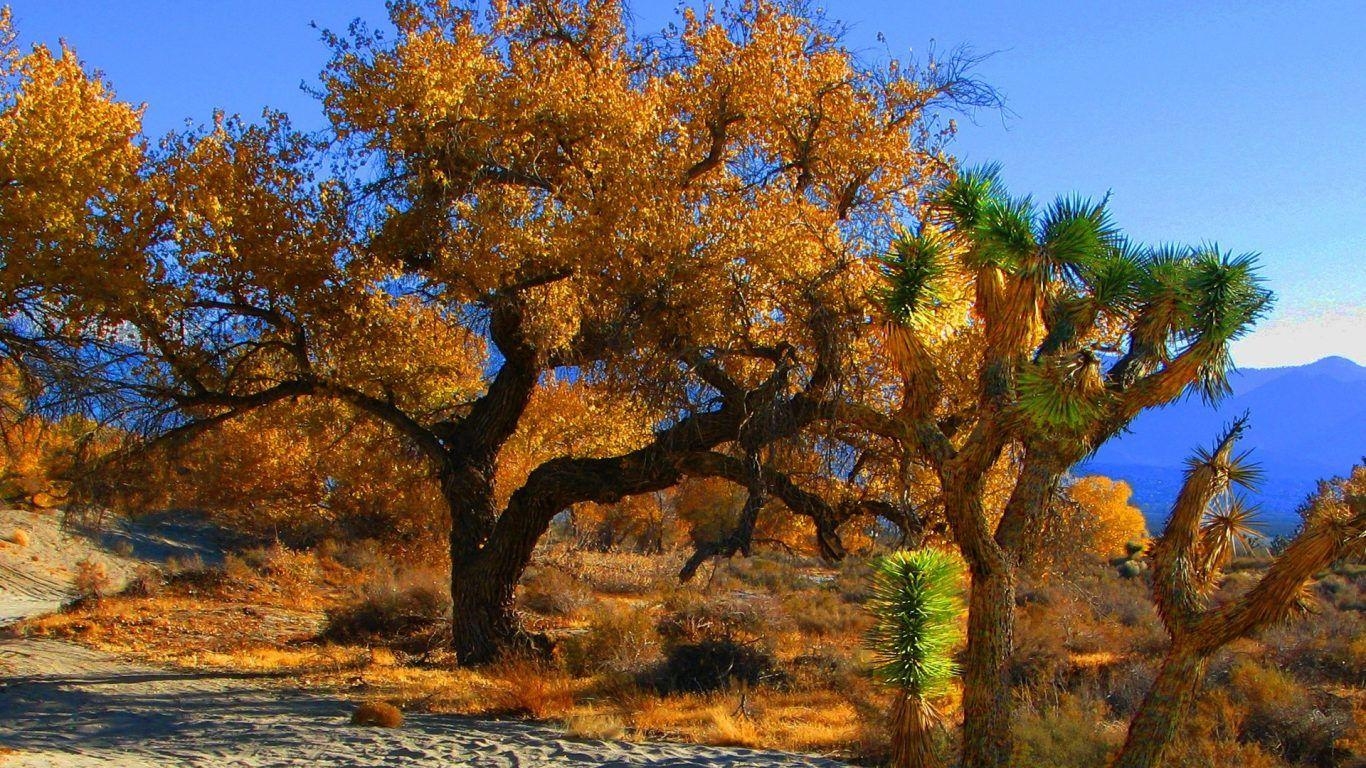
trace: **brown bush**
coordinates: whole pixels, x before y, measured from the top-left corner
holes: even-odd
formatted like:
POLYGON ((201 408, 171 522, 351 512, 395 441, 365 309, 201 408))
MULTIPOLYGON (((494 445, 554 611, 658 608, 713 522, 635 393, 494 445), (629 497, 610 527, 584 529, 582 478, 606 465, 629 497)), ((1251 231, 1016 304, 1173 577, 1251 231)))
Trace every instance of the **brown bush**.
POLYGON ((660 636, 669 644, 695 643, 711 639, 748 641, 771 636, 791 627, 791 621, 782 610, 777 600, 771 596, 745 592, 737 592, 719 596, 706 595, 690 590, 679 590, 666 597, 664 612, 657 625, 660 636))
POLYGON ((763 552, 747 558, 726 561, 721 568, 721 576, 727 581, 731 581, 745 587, 762 589, 771 593, 782 593, 808 586, 812 583, 798 567, 806 562, 775 552, 763 552))
POLYGON ((112 582, 103 562, 93 561, 87 558, 77 562, 77 571, 73 585, 79 600, 97 600, 109 591, 112 582))
POLYGON ((660 693, 706 692, 724 689, 736 683, 753 686, 763 683, 778 684, 786 681, 786 675, 777 668, 776 660, 769 650, 755 643, 744 644, 728 639, 711 639, 697 643, 679 644, 670 648, 664 663, 654 676, 654 686, 660 693))
POLYGON ((381 701, 368 701, 360 704, 353 713, 350 722, 355 725, 395 728, 401 726, 404 721, 402 712, 392 704, 381 701))
POLYGON ((588 587, 561 568, 549 566, 532 569, 523 579, 518 590, 518 603, 526 610, 546 616, 569 616, 577 613, 593 603, 594 596, 588 587))
POLYGON ((601 594, 638 596, 647 594, 673 582, 681 562, 674 556, 654 556, 619 552, 560 551, 554 559, 554 563, 582 580, 595 592, 601 594))
POLYGON ((1318 591, 1325 597, 1310 616, 1291 620, 1269 629, 1262 636, 1262 640, 1271 652, 1278 666, 1307 680, 1358 687, 1366 686, 1366 609, 1354 607, 1360 588, 1355 582, 1336 579, 1331 575, 1322 581, 1331 583, 1325 588, 1321 582, 1318 591))
POLYGON ((199 556, 190 557, 173 557, 166 562, 164 583, 168 587, 194 595, 202 593, 215 593, 220 591, 230 583, 231 579, 224 567, 207 566, 199 556))
POLYGON ((811 691, 827 689, 843 694, 864 698, 864 685, 869 681, 866 668, 860 665, 848 646, 820 644, 811 647, 791 660, 790 666, 792 687, 811 691))
POLYGON ((870 558, 858 557, 849 557, 840 563, 839 569, 834 578, 834 585, 845 601, 856 604, 864 604, 871 594, 871 576, 872 570, 870 558))
POLYGON ((638 675, 658 661, 661 645, 651 612, 645 608, 609 602, 596 606, 590 616, 584 631, 565 637, 559 644, 559 650, 567 670, 574 674, 588 674, 605 673, 625 676, 638 675))
POLYGON ((318 544, 316 551, 320 557, 328 558, 349 569, 364 573, 377 573, 389 570, 390 566, 389 560, 379 541, 369 538, 364 538, 357 540, 339 540, 335 538, 327 538, 318 544))
MULTIPOLYGON (((1057 611, 1044 611, 1032 606, 1019 612, 1015 628, 1014 649, 1007 668, 1012 684, 1019 686, 1029 685, 1049 688, 1062 685, 1068 673, 1070 657, 1067 646, 1067 637, 1060 629, 1057 611)), ((1068 621, 1070 631, 1074 622, 1068 621)))
POLYGON ((120 596, 134 598, 148 598, 155 597, 162 592, 163 584, 163 576, 157 569, 149 565, 141 564, 136 569, 133 576, 120 592, 120 596))
POLYGON ((581 713, 571 715, 565 722, 565 737, 572 739, 600 741, 605 740, 615 740, 623 738, 627 731, 625 723, 619 716, 608 713, 581 713))
POLYGON ((1105 703, 1065 693, 1054 702, 1043 704, 1027 702, 1022 706, 1014 724, 1015 748, 1010 765, 1020 768, 1089 768, 1106 764, 1106 756, 1120 741, 1123 731, 1104 727, 1105 703))
POLYGON ((563 716, 574 707, 573 683, 563 673, 539 659, 512 656, 504 659, 488 669, 489 676, 501 682, 503 703, 498 709, 504 714, 512 716, 527 716, 537 719, 563 716))
POLYGON ((1328 767, 1336 765, 1342 756, 1336 746, 1338 740, 1347 736, 1352 724, 1351 702, 1336 697, 1316 696, 1290 675, 1278 669, 1242 659, 1234 663, 1229 673, 1231 699, 1245 712, 1240 735, 1245 740, 1255 742, 1268 752, 1280 755, 1290 762, 1328 767))
POLYGON ((327 622, 321 638, 336 643, 386 644, 404 644, 413 640, 414 636, 430 631, 434 625, 441 625, 450 607, 449 595, 427 574, 411 574, 405 577, 389 577, 376 580, 367 585, 359 602, 342 608, 327 611, 327 622))
POLYGON ((870 616, 861 606, 849 603, 833 590, 808 590, 785 593, 781 600, 785 613, 803 634, 824 637, 860 632, 869 624, 870 616))

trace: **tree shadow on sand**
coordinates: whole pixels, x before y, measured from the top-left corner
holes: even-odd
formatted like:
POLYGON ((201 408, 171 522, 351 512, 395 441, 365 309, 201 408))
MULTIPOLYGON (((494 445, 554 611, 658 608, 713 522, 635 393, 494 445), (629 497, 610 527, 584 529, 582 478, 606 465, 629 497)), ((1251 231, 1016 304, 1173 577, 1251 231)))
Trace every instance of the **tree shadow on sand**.
POLYGON ((352 704, 340 699, 263 687, 255 675, 224 675, 141 669, 117 670, 101 669, 9 676, 0 690, 0 744, 18 751, 17 764, 62 764, 63 757, 75 762, 101 760, 128 766, 148 765, 347 766, 432 765, 506 766, 567 765, 682 767, 689 766, 751 766, 758 768, 840 765, 832 761, 782 754, 667 744, 638 744, 570 740, 546 726, 425 714, 410 715, 402 729, 378 729, 349 725, 352 704))

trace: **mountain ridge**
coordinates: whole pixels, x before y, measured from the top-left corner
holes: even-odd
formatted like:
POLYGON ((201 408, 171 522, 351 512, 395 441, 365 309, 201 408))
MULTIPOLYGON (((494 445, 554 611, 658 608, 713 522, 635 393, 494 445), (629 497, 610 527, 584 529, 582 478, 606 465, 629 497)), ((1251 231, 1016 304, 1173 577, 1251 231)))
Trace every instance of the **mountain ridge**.
POLYGON ((1268 534, 1289 533, 1298 523, 1297 507, 1316 488, 1318 480, 1345 473, 1366 454, 1366 368, 1345 357, 1330 356, 1306 365, 1240 369, 1229 376, 1232 393, 1213 406, 1194 395, 1139 415, 1126 433, 1108 442, 1077 469, 1078 474, 1105 474, 1130 483, 1153 531, 1160 529, 1181 482, 1185 459, 1197 448, 1210 446, 1234 418, 1249 413, 1249 428, 1240 445, 1263 470, 1263 483, 1246 496, 1261 507, 1263 527, 1268 534))

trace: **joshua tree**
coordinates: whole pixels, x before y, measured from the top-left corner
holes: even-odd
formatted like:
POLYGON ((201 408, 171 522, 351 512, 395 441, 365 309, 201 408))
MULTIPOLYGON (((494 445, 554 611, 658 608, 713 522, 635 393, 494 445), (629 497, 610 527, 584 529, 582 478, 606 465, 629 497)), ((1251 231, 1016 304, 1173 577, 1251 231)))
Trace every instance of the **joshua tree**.
POLYGON ((1011 759, 1010 704, 1006 667, 1012 644, 1014 592, 1018 569, 1061 476, 1147 409, 1167 403, 1194 389, 1213 400, 1227 391, 1228 344, 1245 332, 1270 303, 1270 294, 1261 287, 1253 255, 1231 255, 1211 246, 1143 248, 1126 240, 1110 219, 1104 204, 1063 197, 1040 211, 1030 199, 1007 195, 994 168, 965 172, 930 198, 919 229, 903 238, 886 261, 887 346, 903 377, 903 401, 893 414, 850 414, 872 429, 900 440, 938 477, 945 516, 971 573, 968 644, 964 659, 964 765, 973 768, 1001 768, 1011 759), (999 494, 988 480, 1007 471, 1014 476, 999 494), (944 317, 963 319, 942 332, 944 317))
POLYGON ((898 693, 893 718, 893 765, 897 768, 919 768, 935 764, 932 742, 933 730, 941 721, 932 700, 943 692, 956 670, 950 653, 962 638, 963 574, 958 562, 940 550, 923 549, 909 552, 896 552, 878 559, 874 565, 870 606, 876 620, 867 640, 875 656, 873 671, 877 679, 898 693))
POLYGON ((1355 467, 1349 478, 1326 482, 1306 508, 1301 529, 1253 589, 1234 601, 1212 607, 1208 598, 1218 587, 1234 546, 1249 533, 1250 510, 1240 503, 1220 506, 1220 498, 1228 498, 1231 486, 1254 484, 1258 471, 1246 462, 1246 454, 1234 456, 1234 446, 1246 423, 1246 417, 1236 421, 1210 451, 1199 450, 1189 462, 1186 479, 1153 555, 1153 595, 1172 641, 1158 676, 1135 717, 1114 768, 1150 768, 1159 764, 1181 718, 1190 710, 1203 680, 1207 659, 1226 644, 1286 618, 1300 606, 1304 588, 1313 575, 1340 558, 1366 550, 1366 463, 1355 467))

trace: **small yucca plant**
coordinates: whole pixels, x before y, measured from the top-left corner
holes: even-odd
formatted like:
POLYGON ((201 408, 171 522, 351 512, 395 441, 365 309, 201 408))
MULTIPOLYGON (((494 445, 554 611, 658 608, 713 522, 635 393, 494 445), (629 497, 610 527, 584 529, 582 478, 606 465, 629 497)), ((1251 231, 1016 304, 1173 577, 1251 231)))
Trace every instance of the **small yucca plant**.
POLYGON ((964 574, 959 562, 944 552, 932 549, 896 552, 876 559, 872 576, 872 595, 868 604, 876 620, 868 635, 868 644, 873 654, 872 676, 898 693, 893 719, 893 765, 899 768, 919 768, 934 764, 933 732, 941 720, 932 700, 944 693, 957 671, 951 654, 962 638, 963 592, 964 574))

